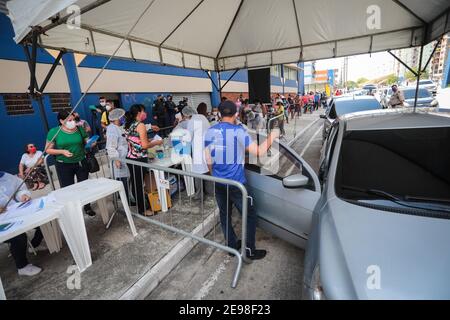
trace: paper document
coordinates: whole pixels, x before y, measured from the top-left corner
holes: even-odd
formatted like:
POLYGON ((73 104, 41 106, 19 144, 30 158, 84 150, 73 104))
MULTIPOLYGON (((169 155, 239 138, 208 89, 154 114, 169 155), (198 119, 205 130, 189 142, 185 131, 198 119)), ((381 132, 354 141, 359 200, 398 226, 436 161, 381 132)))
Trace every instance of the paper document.
POLYGON ((4 214, 0 215, 0 221, 3 221, 13 219, 20 217, 24 217, 35 213, 40 210, 44 208, 45 202, 43 198, 34 199, 29 201, 20 203, 16 203, 8 207, 7 211, 4 214))
POLYGON ((12 229, 13 229, 14 226, 16 226, 20 225, 23 221, 13 221, 15 222, 1 223, 0 224, 0 234, 1 232, 5 232, 12 229))

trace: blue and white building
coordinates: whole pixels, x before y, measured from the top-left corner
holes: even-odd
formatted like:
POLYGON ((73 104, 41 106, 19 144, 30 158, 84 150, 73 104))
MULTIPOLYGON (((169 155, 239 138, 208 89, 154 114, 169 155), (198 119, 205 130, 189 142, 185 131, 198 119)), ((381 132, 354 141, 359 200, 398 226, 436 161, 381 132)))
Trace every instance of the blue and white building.
MULTIPOLYGON (((121 59, 113 59, 91 89, 77 110, 84 119, 92 121, 88 106, 97 104, 100 95, 115 101, 117 106, 127 109, 134 103, 143 103, 151 116, 151 107, 157 94, 172 94, 175 101, 187 96, 191 105, 195 107, 201 102, 207 103, 208 107, 218 104, 220 100, 218 91, 207 74, 203 71, 121 59)), ((1 139, 0 150, 1 154, 0 169, 12 173, 17 173, 19 161, 27 143, 34 143, 40 150, 44 149, 46 134, 41 113, 37 101, 31 101, 27 93, 30 82, 30 74, 26 57, 22 46, 16 44, 13 39, 14 34, 10 19, 0 12, 0 107, 1 139)), ((107 60, 105 57, 66 53, 57 67, 44 92, 43 98, 45 115, 51 128, 57 125, 56 116, 58 111, 76 103, 107 60)), ((271 68, 271 93, 296 93, 302 91, 303 81, 299 81, 302 75, 301 67, 294 65, 278 65, 271 68)), ((247 70, 239 70, 223 89, 222 94, 233 100, 240 95, 248 97, 248 81, 247 70)), ((59 53, 40 49, 37 55, 37 82, 41 84, 59 53)), ((229 71, 220 73, 221 82, 223 86, 234 72, 229 71)), ((217 74, 211 72, 211 79, 217 79, 217 74)))

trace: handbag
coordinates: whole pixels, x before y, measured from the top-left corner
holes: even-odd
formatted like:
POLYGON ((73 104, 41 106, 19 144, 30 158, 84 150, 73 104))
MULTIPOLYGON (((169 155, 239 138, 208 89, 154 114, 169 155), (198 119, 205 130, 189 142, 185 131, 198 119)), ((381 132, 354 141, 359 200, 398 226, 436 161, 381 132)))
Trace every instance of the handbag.
MULTIPOLYGON (((89 173, 95 173, 99 171, 100 171, 99 163, 98 162, 95 156, 95 153, 91 151, 86 151, 85 149, 86 155, 86 159, 89 173)), ((82 136, 80 128, 78 126, 78 131, 82 139, 83 145, 84 147, 86 144, 86 143, 82 136)))
POLYGON ((94 153, 90 151, 86 152, 86 160, 88 165, 88 169, 89 173, 95 173, 99 171, 100 171, 100 169, 99 164, 96 158, 94 153))

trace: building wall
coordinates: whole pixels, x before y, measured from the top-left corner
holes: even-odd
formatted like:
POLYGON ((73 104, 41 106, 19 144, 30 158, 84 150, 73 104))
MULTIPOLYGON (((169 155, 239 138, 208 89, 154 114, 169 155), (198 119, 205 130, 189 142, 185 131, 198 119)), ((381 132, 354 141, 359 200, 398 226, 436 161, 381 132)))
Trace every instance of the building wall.
MULTIPOLYGON (((216 104, 220 101, 218 93, 207 74, 201 70, 184 69, 170 66, 164 66, 148 62, 119 59, 112 59, 101 76, 87 94, 77 110, 86 120, 91 121, 92 115, 89 109, 89 105, 97 105, 100 95, 114 96, 120 106, 127 109, 134 103, 141 103, 145 105, 151 119, 153 101, 158 94, 189 94, 199 96, 210 94, 212 104, 216 104)), ((0 142, 1 157, 0 170, 17 173, 18 162, 23 152, 23 146, 27 143, 35 143, 40 150, 44 148, 46 134, 36 101, 30 101, 34 113, 25 115, 7 115, 3 96, 9 93, 26 93, 29 85, 30 77, 24 49, 13 41, 13 31, 9 18, 0 12, 0 77, 0 117, 2 137, 8 137, 0 142)), ((74 56, 70 53, 66 53, 62 62, 58 65, 54 74, 45 90, 44 101, 45 112, 50 126, 57 126, 56 113, 52 108, 52 103, 49 94, 54 93, 69 94, 71 105, 75 104, 106 62, 108 58, 93 56, 74 56)), ((248 70, 239 70, 223 89, 223 95, 234 101, 241 95, 248 99, 248 70)), ((37 62, 37 80, 40 85, 55 60, 54 56, 44 49, 38 49, 37 62)), ((298 80, 283 79, 281 75, 271 77, 272 92, 298 93, 298 80)), ((232 76, 233 70, 220 73, 222 86, 232 76)), ((217 77, 217 73, 211 72, 211 78, 217 77)))

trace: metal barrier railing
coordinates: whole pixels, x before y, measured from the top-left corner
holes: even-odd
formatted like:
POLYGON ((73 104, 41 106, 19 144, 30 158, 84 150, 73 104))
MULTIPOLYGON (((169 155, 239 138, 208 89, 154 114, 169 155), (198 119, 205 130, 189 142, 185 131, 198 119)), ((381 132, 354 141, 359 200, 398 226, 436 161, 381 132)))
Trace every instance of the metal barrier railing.
POLYGON ((272 124, 274 121, 279 119, 280 118, 284 118, 285 116, 284 112, 283 114, 281 114, 277 116, 273 117, 269 119, 268 118, 267 125, 267 131, 269 135, 270 133, 273 128, 272 129, 272 124))
MULTIPOLYGON (((241 252, 228 246, 215 241, 215 236, 213 241, 206 238, 204 233, 200 236, 180 229, 173 226, 172 216, 169 224, 145 216, 136 212, 132 212, 135 217, 174 233, 176 233, 232 254, 238 259, 236 268, 231 285, 234 289, 237 285, 242 267, 242 262, 252 263, 246 256, 247 232, 247 212, 248 198, 250 198, 246 189, 241 183, 232 180, 224 179, 206 175, 198 174, 193 172, 158 166, 154 164, 138 162, 139 161, 125 160, 125 165, 130 164, 135 172, 130 172, 130 178, 126 179, 129 201, 131 204, 131 196, 133 188, 130 188, 130 180, 133 180, 134 186, 134 191, 137 192, 138 188, 136 184, 136 179, 131 179, 138 167, 142 175, 140 180, 143 184, 145 180, 142 168, 148 169, 151 172, 162 172, 172 174, 178 177, 178 192, 181 206, 181 177, 189 177, 200 180, 201 209, 202 213, 202 227, 204 222, 203 209, 204 204, 203 189, 203 181, 214 182, 214 195, 216 183, 227 186, 227 226, 225 234, 228 235, 228 214, 229 187, 235 187, 242 193, 242 213, 241 252)), ((46 155, 44 159, 45 168, 49 178, 52 189, 56 190, 51 171, 48 163, 49 155, 46 155)), ((117 211, 118 207, 117 197, 115 194, 113 201, 115 210, 106 226, 108 229, 117 211)), ((109 169, 109 177, 115 180, 114 167, 114 160, 107 161, 109 169)), ((108 155, 100 153, 97 157, 101 168, 104 167, 101 158, 108 155)), ((144 201, 144 208, 146 210, 145 191, 142 186, 142 194, 144 201)), ((105 170, 101 169, 99 173, 103 173, 103 177, 108 177, 105 170)), ((135 202, 138 202, 137 195, 134 194, 135 202)), ((227 235, 224 242, 228 243, 227 235)), ((150 184, 152 184, 152 179, 150 176, 150 184)), ((217 223, 214 220, 214 228, 217 223)), ((153 189, 151 185, 149 189, 153 189)))
MULTIPOLYGON (((144 200, 144 210, 146 210, 145 192, 143 187, 139 189, 135 181, 142 182, 145 180, 144 173, 142 168, 146 168, 151 172, 162 172, 172 174, 178 177, 178 192, 181 206, 181 177, 189 177, 199 180, 201 201, 202 221, 202 225, 205 220, 203 214, 204 207, 203 186, 203 181, 214 182, 214 194, 216 183, 227 186, 227 203, 229 202, 229 187, 235 187, 242 193, 242 212, 241 253, 237 250, 221 243, 207 239, 204 233, 201 237, 192 233, 180 229, 173 226, 172 216, 169 224, 145 216, 136 212, 132 212, 135 217, 167 230, 195 240, 205 244, 227 252, 236 256, 238 260, 236 268, 231 285, 234 289, 237 285, 242 266, 242 262, 252 263, 246 256, 247 232, 247 212, 248 198, 250 198, 246 189, 242 184, 236 181, 210 176, 182 170, 159 166, 151 163, 144 163, 125 159, 125 163, 132 166, 130 177, 127 181, 129 187, 131 181, 131 187, 128 193, 130 203, 130 195, 133 193, 137 207, 138 205, 138 199, 137 192, 141 192, 144 200), (136 171, 139 170, 140 179, 136 179, 136 171), (134 193, 132 191, 134 183, 134 193)), ((227 225, 225 234, 228 235, 228 215, 229 209, 227 204, 227 225)), ((111 168, 114 180, 114 169, 113 171, 114 160, 111 160, 111 168)), ((166 188, 162 187, 163 191, 158 193, 161 197, 166 188)), ((228 243, 227 235, 224 242, 228 243)), ((150 184, 152 184, 152 179, 150 176, 150 184)), ((160 178, 155 176, 155 181, 160 178)))
MULTIPOLYGON (((99 164, 100 169, 99 172, 94 173, 90 173, 90 176, 95 176, 96 178, 103 177, 108 178, 112 177, 111 172, 110 170, 105 170, 105 165, 109 166, 110 165, 106 151, 107 150, 99 150, 95 155, 97 160, 99 164)), ((48 176, 50 185, 53 191, 57 189, 55 183, 54 178, 58 179, 56 171, 56 169, 54 174, 51 169, 50 171, 49 158, 52 156, 48 154, 44 157, 44 164, 47 176, 48 176), (55 174, 56 176, 53 175, 55 174)))

